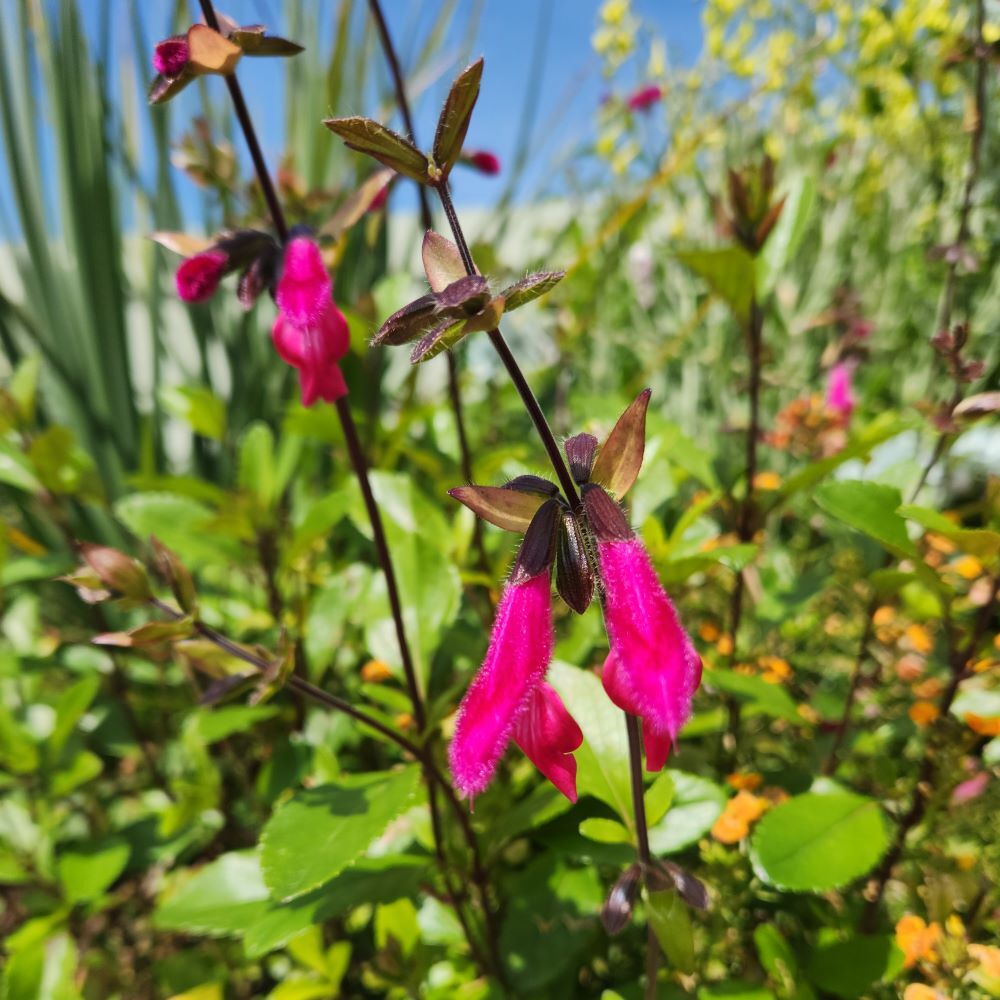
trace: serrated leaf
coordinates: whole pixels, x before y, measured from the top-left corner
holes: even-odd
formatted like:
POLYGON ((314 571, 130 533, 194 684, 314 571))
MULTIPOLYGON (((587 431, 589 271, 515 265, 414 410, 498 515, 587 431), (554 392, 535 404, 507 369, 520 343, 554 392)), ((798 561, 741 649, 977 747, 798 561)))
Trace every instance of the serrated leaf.
POLYGON ((445 237, 432 230, 428 230, 424 235, 422 245, 422 263, 431 289, 435 292, 441 292, 449 285, 465 277, 467 273, 460 253, 456 245, 445 237))
POLYGON ((324 125, 342 139, 349 148, 370 156, 394 170, 421 183, 429 182, 429 164, 427 158, 407 139, 375 121, 361 116, 325 120, 324 125))
POLYGON ((825 512, 875 539, 895 555, 905 558, 919 558, 916 549, 907 534, 904 520, 896 511, 902 505, 899 489, 873 482, 844 480, 825 484, 816 491, 815 498, 817 503, 825 512))
POLYGON ((483 69, 483 61, 481 57, 464 70, 453 83, 439 118, 433 145, 434 162, 445 178, 460 155, 476 101, 478 97, 483 69))
POLYGON ((791 891, 820 892, 843 887, 870 871, 883 855, 889 844, 888 826, 877 801, 847 792, 824 794, 810 792, 793 798, 771 809, 757 825, 751 838, 750 857, 756 874, 768 884, 791 891))
POLYGON ((505 530, 523 534, 527 529, 534 515, 546 500, 545 496, 525 493, 504 487, 466 486, 449 490, 449 494, 485 520, 505 530))
POLYGON ((364 774, 300 792, 275 812, 265 827, 261 840, 261 864, 265 882, 275 896, 286 901, 302 895, 332 879, 358 859, 408 805, 419 785, 419 768, 412 766, 393 772, 364 774))
POLYGON ((633 485, 641 468, 645 447, 646 415, 652 390, 647 389, 640 393, 623 413, 601 448, 591 473, 591 481, 605 487, 616 499, 621 500, 633 485))
POLYGON ((500 294, 501 298, 505 300, 505 310, 510 311, 518 308, 538 298, 547 293, 560 282, 565 275, 563 270, 553 272, 540 272, 531 274, 503 290, 500 294))

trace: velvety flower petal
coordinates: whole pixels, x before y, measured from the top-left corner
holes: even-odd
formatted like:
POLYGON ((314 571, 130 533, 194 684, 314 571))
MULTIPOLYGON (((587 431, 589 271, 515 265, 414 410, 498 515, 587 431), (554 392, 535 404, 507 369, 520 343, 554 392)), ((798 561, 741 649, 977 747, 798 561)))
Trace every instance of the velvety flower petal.
POLYGON ((301 327, 292 322, 286 314, 279 312, 272 327, 272 340, 279 356, 287 363, 298 369, 299 373, 303 405, 310 406, 319 399, 332 403, 347 394, 347 387, 338 363, 349 348, 349 331, 346 318, 329 298, 316 326, 301 327))
POLYGON ((645 731, 653 733, 654 741, 666 737, 672 742, 690 715, 692 698, 701 678, 701 660, 680 623, 672 603, 660 584, 644 547, 637 538, 598 542, 599 557, 605 592, 605 615, 613 656, 606 662, 602 680, 610 699, 622 709, 643 719, 645 731))
POLYGON ((452 741, 449 747, 449 761, 456 787, 463 794, 471 797, 483 791, 489 783, 512 735, 520 714, 528 708, 529 696, 542 680, 552 655, 553 637, 551 617, 550 573, 547 569, 521 583, 507 585, 497 609, 488 650, 480 670, 461 703, 452 741))
POLYGON ((323 261, 319 248, 315 242, 304 236, 291 239, 285 249, 281 276, 275 293, 278 307, 294 325, 304 328, 317 326, 332 296, 332 283, 323 261))
POLYGON ((545 682, 541 682, 529 692, 526 706, 517 720, 513 735, 516 744, 549 781, 572 802, 577 802, 576 777, 576 763, 573 753, 583 743, 583 734, 554 689, 545 682))
POLYGON ((214 294, 229 262, 227 254, 219 250, 208 250, 184 260, 176 272, 176 287, 179 297, 186 302, 203 302, 214 294))
POLYGON ((160 41, 156 44, 152 60, 154 69, 165 77, 172 78, 180 74, 188 63, 191 53, 185 36, 179 36, 160 41))

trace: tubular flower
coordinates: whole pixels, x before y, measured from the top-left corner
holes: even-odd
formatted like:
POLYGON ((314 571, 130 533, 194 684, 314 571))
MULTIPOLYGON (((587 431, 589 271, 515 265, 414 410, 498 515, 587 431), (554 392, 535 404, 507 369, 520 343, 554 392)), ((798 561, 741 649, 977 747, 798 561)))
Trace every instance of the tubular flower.
POLYGON ((634 111, 647 109, 662 99, 663 95, 662 88, 658 85, 653 84, 641 88, 630 95, 626 102, 629 109, 634 111))
POLYGON ((186 36, 176 36, 158 42, 155 47, 152 62, 155 70, 165 77, 172 78, 177 76, 187 67, 190 57, 190 49, 186 36))
POLYGON ((692 699, 701 679, 701 661, 670 600, 659 581, 644 546, 632 533, 618 505, 599 487, 589 488, 584 495, 589 517, 597 537, 600 571, 605 593, 604 612, 611 648, 602 673, 604 689, 616 706, 641 719, 648 771, 661 770, 682 726, 690 716, 692 699))
POLYGON ((176 272, 176 287, 179 297, 186 302, 202 302, 212 297, 217 289, 220 281, 227 269, 229 262, 228 254, 218 249, 212 249, 195 255, 183 261, 176 272))
POLYGON ((562 512, 558 500, 549 499, 541 503, 529 522, 515 566, 498 605, 486 658, 459 708, 454 736, 449 747, 449 761, 457 789, 471 799, 487 787, 511 738, 540 770, 570 801, 576 801, 576 765, 572 753, 582 744, 582 733, 555 691, 543 681, 553 650, 551 579, 562 512))
POLYGON ((463 160, 481 173, 491 176, 497 176, 501 171, 500 159, 492 152, 485 150, 477 150, 475 151, 463 151, 463 160))
POLYGON ((299 370, 303 406, 310 406, 319 398, 331 403, 347 394, 347 387, 338 363, 349 349, 349 332, 346 320, 332 299, 332 283, 323 263, 318 246, 306 237, 294 237, 286 248, 282 274, 277 286, 276 299, 279 311, 272 328, 272 339, 278 354, 286 362, 299 370))

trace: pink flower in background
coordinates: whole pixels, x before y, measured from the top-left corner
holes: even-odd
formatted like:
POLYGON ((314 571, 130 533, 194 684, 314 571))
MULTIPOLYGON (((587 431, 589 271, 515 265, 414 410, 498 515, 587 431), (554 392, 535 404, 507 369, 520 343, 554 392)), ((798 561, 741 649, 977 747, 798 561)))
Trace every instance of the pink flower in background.
POLYGON ((552 656, 553 644, 549 567, 521 582, 507 584, 497 609, 488 650, 481 668, 460 705, 454 735, 448 751, 450 765, 457 789, 470 799, 487 788, 512 736, 535 764, 566 795, 575 801, 575 762, 568 755, 582 743, 582 735, 555 692, 542 681, 552 656))
POLYGON ((499 158, 493 153, 485 150, 478 150, 480 151, 463 152, 463 158, 468 164, 484 174, 494 176, 499 174, 501 170, 501 166, 499 158))
POLYGON ((349 331, 347 321, 332 299, 332 283, 317 245, 308 237, 294 237, 286 247, 282 274, 277 286, 276 299, 279 311, 272 328, 272 339, 278 354, 286 362, 299 370, 303 406, 310 406, 319 399, 333 403, 348 392, 339 364, 349 347, 349 331))
POLYGON ((851 360, 837 362, 829 371, 826 392, 826 408, 842 417, 845 421, 849 419, 855 406, 852 383, 855 364, 851 360))
POLYGON ((951 803, 958 805, 974 800, 984 793, 990 781, 990 771, 983 770, 956 786, 951 795, 951 803))
POLYGON ((176 273, 176 287, 179 297, 186 302, 202 302, 208 299, 215 293, 229 263, 229 257, 225 252, 215 249, 197 254, 183 261, 176 273))
POLYGON ((626 102, 628 108, 633 111, 646 110, 661 100, 663 96, 663 91, 660 85, 648 85, 639 89, 629 96, 626 102))
POLYGON ((190 57, 190 51, 185 35, 162 40, 156 44, 152 60, 154 68, 157 72, 166 77, 176 77, 185 69, 190 57))
POLYGON ((701 660, 680 622, 670 599, 659 582, 645 548, 637 538, 598 542, 599 559, 605 591, 605 616, 611 647, 602 672, 603 685, 610 699, 620 708, 642 719, 648 771, 656 771, 662 768, 681 728, 690 716, 692 699, 701 679, 701 660))

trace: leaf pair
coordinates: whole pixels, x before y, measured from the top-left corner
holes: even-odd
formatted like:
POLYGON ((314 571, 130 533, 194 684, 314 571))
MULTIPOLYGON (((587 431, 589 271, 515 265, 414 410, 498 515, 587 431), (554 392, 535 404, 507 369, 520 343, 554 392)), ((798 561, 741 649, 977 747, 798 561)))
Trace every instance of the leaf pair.
POLYGON ((420 183, 434 186, 444 184, 460 154, 479 92, 484 60, 479 59, 463 71, 453 84, 439 118, 431 154, 422 153, 413 142, 374 120, 358 116, 325 120, 324 124, 350 148, 370 156, 396 171, 420 183))

